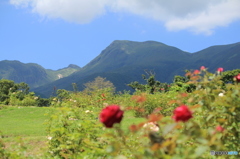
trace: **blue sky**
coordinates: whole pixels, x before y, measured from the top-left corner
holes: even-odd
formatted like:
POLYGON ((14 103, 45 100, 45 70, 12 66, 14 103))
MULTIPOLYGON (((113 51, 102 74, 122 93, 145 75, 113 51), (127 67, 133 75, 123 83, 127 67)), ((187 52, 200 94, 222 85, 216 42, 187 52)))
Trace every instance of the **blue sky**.
POLYGON ((222 45, 240 42, 240 0, 235 0, 153 0, 0 0, 0 60, 18 60, 24 63, 36 63, 48 69, 59 69, 67 66, 71 63, 83 67, 98 55, 114 40, 119 40, 144 41, 151 40, 164 43, 192 53, 199 51, 213 45, 222 45))

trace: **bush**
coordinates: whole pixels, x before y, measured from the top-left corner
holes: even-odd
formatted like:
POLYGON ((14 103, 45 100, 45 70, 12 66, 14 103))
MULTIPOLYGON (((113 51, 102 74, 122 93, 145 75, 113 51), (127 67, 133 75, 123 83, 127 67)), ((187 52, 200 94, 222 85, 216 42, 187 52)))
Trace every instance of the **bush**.
POLYGON ((97 112, 88 110, 81 108, 72 106, 70 107, 61 107, 56 109, 59 110, 54 112, 56 113, 51 113, 51 117, 50 117, 48 129, 47 128, 49 143, 48 141, 49 148, 48 155, 52 157, 67 158, 85 158, 83 157, 92 158, 96 158, 100 156, 105 156, 104 147, 106 146, 107 142, 103 140, 101 136, 102 132, 102 127, 97 119, 97 112))
MULTIPOLYGON (((71 92, 64 90, 59 91, 58 97, 50 99, 51 103, 54 108, 50 115, 47 128, 48 138, 48 151, 45 155, 46 158, 133 158, 141 159, 144 158, 204 158, 217 158, 214 156, 210 155, 210 151, 240 151, 239 145, 240 129, 240 85, 238 81, 226 84, 223 82, 221 72, 214 74, 207 72, 205 69, 200 71, 187 72, 188 81, 182 82, 182 86, 178 83, 172 84, 169 91, 156 92, 152 93, 146 90, 148 92, 136 92, 132 95, 127 92, 120 94, 114 94, 111 89, 106 89, 78 92, 71 92), (132 119, 127 116, 128 111, 133 111, 135 117, 141 117, 141 123, 130 124, 132 119), (104 108, 113 104, 119 113, 104 108), (121 121, 123 118, 130 126, 128 129, 121 121), (100 112, 103 120, 98 120, 100 112), (109 128, 105 128, 100 122, 101 121, 109 128)), ((22 100, 28 104, 33 104, 35 96, 28 95, 22 100)), ((12 103, 22 102, 13 95, 9 98, 12 103)), ((0 153, 6 155, 10 153, 1 148, 0 153)), ((216 156, 220 158, 234 158, 237 156, 216 156)), ((36 101, 42 104, 48 100, 37 99, 36 101)))

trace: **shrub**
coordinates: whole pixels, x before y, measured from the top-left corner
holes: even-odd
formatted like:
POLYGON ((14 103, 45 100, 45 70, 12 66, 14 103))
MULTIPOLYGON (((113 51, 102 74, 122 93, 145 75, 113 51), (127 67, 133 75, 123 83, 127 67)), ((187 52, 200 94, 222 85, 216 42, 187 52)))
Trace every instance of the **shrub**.
POLYGON ((80 107, 68 106, 70 107, 62 107, 58 108, 54 113, 51 113, 50 119, 48 123, 49 125, 47 130, 49 138, 48 144, 49 148, 48 155, 52 157, 67 158, 81 158, 85 157, 90 158, 94 158, 101 157, 105 155, 104 148, 107 143, 103 140, 101 136, 102 132, 101 124, 97 120, 98 116, 95 111, 91 111, 84 109, 80 107))
MULTIPOLYGON (((240 88, 240 84, 226 84, 225 86, 221 79, 222 68, 218 74, 212 74, 202 69, 204 75, 195 72, 190 74, 190 80, 188 84, 193 84, 197 88, 190 93, 181 93, 174 99, 169 102, 170 103, 181 106, 177 108, 171 116, 164 116, 161 114, 153 114, 159 112, 154 112, 148 116, 148 120, 146 122, 130 126, 130 131, 127 133, 123 133, 121 127, 116 126, 114 127, 115 131, 112 132, 113 135, 111 149, 109 155, 114 157, 131 158, 216 158, 210 155, 210 150, 219 151, 240 151, 238 139, 240 134, 240 97, 239 99, 240 88), (148 122, 155 123, 159 126, 159 132, 145 131, 141 128, 148 122), (126 140, 133 136, 138 137, 138 143, 126 140), (143 140, 144 136, 149 139, 149 145, 143 140), (182 105, 188 105, 181 109, 182 105), (116 136, 114 132, 119 132, 116 136)), ((146 101, 139 103, 139 107, 146 107, 148 99, 152 98, 146 93, 146 101)), ((150 100, 151 104, 153 104, 152 100, 150 100)))

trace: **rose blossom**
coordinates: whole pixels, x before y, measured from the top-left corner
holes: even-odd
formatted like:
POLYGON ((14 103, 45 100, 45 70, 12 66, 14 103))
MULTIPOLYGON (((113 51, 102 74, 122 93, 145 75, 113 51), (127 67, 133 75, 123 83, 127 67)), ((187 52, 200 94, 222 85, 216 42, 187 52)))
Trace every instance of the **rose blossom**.
POLYGON ((186 105, 182 105, 182 106, 177 107, 174 111, 173 119, 177 122, 180 121, 186 122, 187 121, 191 118, 193 117, 192 114, 192 113, 186 105))
POLYGON ((143 128, 147 129, 148 130, 155 131, 153 132, 158 132, 159 131, 159 127, 157 123, 155 122, 147 122, 149 123, 145 123, 143 126, 143 128))
POLYGON ((101 122, 108 128, 112 128, 114 123, 120 123, 123 117, 124 110, 123 112, 118 105, 110 105, 108 106, 103 109, 102 110, 100 114, 100 122, 101 122))
POLYGON ((205 66, 201 66, 200 69, 201 70, 205 70, 206 69, 205 66))
POLYGON ((199 70, 195 70, 194 73, 195 74, 199 74, 201 72, 199 70))
POLYGON ((215 131, 222 132, 224 131, 224 128, 221 126, 219 124, 215 129, 217 130, 215 131))
POLYGON ((218 67, 217 72, 221 73, 219 72, 223 72, 223 68, 219 68, 218 67))
POLYGON ((240 82, 240 73, 234 77, 237 82, 240 82))

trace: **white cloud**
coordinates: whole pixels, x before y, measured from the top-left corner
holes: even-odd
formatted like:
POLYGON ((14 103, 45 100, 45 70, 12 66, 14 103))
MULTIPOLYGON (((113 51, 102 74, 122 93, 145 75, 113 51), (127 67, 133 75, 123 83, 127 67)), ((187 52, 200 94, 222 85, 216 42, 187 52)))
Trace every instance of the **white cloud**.
POLYGON ((101 15, 105 13, 105 8, 108 3, 111 0, 10 0, 10 3, 16 6, 19 6, 30 7, 34 13, 38 13, 40 15, 44 17, 51 18, 61 18, 67 21, 74 22, 82 24, 87 23, 94 19, 96 17, 101 15))
POLYGON ((165 26, 170 30, 176 30, 188 29, 196 33, 202 33, 210 35, 216 27, 221 26, 226 26, 230 24, 232 22, 240 19, 240 1, 238 0, 226 0, 214 5, 210 5, 199 13, 194 15, 189 14, 184 17, 176 17, 170 20, 166 21, 165 26))
POLYGON ((171 31, 185 30, 189 30, 193 32, 198 33, 211 34, 217 26, 227 26, 232 22, 240 19, 240 0, 10 0, 10 3, 16 6, 23 6, 31 8, 33 12, 37 13, 44 17, 53 18, 61 18, 67 21, 79 23, 81 24, 91 22, 95 18, 104 14, 107 10, 111 12, 127 12, 133 14, 150 18, 164 23, 166 28, 171 31))

